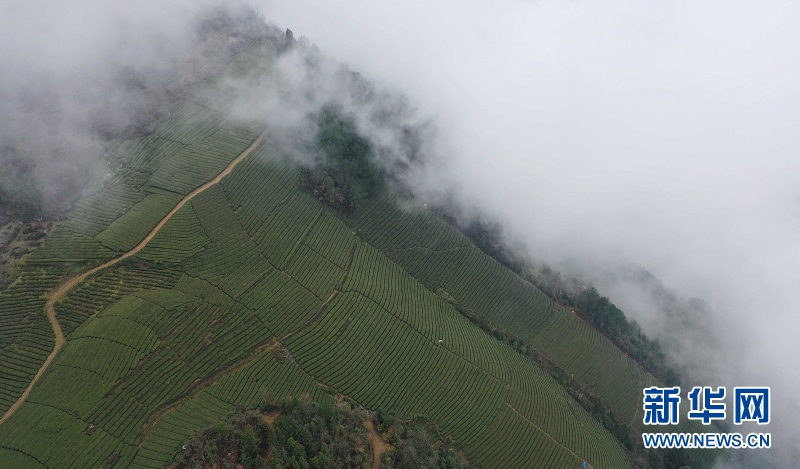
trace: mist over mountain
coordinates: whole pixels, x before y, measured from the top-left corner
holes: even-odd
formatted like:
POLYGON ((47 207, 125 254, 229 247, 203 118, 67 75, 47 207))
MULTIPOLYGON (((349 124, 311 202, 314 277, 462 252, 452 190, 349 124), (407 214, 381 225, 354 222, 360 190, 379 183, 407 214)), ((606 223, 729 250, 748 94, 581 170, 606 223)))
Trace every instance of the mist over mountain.
POLYGON ((799 7, 786 1, 646 4, 625 1, 597 4, 586 2, 405 2, 401 5, 376 5, 362 0, 324 5, 302 2, 275 2, 263 10, 273 19, 313 38, 319 46, 365 74, 398 87, 437 122, 439 166, 421 186, 431 199, 444 192, 454 193, 465 209, 501 221, 511 242, 526 246, 531 256, 590 279, 651 335, 671 345, 672 355, 689 372, 693 382, 729 386, 755 384, 772 386, 775 412, 771 429, 776 435, 776 464, 796 460, 800 432, 792 417, 800 408, 793 392, 800 378, 791 371, 791 357, 797 356, 798 309, 793 293, 800 280, 800 194, 798 186, 800 140, 795 129, 800 121, 799 67, 794 59, 800 54, 799 7), (631 265, 644 267, 680 298, 702 298, 704 308, 686 308, 680 320, 667 315, 664 300, 653 293, 652 283, 627 274, 631 265))
MULTIPOLYGON (((408 2, 391 5, 352 0, 335 4, 300 1, 251 2, 264 18, 237 18, 235 25, 251 24, 252 32, 282 40, 288 26, 298 37, 264 78, 229 82, 228 112, 241 119, 268 123, 274 142, 288 155, 313 165, 308 149, 317 129, 313 117, 334 102, 373 144, 377 162, 396 174, 421 203, 453 205, 467 219, 478 215, 503 223, 507 240, 525 255, 589 280, 662 343, 693 385, 765 385, 773 388, 775 449, 766 455, 777 465, 797 461, 800 429, 792 418, 800 412, 800 400, 791 392, 800 382, 790 360, 797 355, 798 308, 792 292, 800 282, 800 157, 800 118, 798 5, 790 2, 720 2, 644 5, 626 0, 596 5, 588 2, 408 2)), ((104 141, 140 135, 191 87, 224 62, 226 52, 225 25, 202 25, 212 2, 149 2, 133 4, 85 1, 61 5, 1 3, 0 102, 0 215, 35 217, 67 208, 94 174, 103 172, 104 141)))
POLYGON ((0 31, 0 60, 4 65, 0 70, 0 210, 0 216, 28 219, 55 216, 71 204, 91 178, 100 179, 106 174, 103 159, 108 141, 145 135, 153 131, 158 121, 166 116, 170 108, 188 96, 192 87, 220 70, 231 57, 235 44, 243 39, 274 33, 255 13, 236 3, 226 6, 204 2, 148 2, 135 4, 84 1, 71 4, 42 5, 37 2, 3 2, 0 6, 4 26, 0 31))

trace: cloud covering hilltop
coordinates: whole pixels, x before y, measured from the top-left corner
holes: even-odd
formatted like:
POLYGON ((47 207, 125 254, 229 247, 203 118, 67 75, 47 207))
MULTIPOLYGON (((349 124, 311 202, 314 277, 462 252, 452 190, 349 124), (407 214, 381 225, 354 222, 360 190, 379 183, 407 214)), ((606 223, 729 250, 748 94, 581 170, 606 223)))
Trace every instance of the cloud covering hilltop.
POLYGON ((673 355, 693 374, 693 381, 715 385, 773 385, 775 447, 785 463, 798 460, 800 429, 792 417, 800 412, 800 399, 794 397, 800 376, 792 371, 792 359, 800 353, 795 333, 800 325, 795 291, 800 282, 800 141, 800 65, 800 6, 793 2, 640 2, 466 1, 380 3, 352 0, 343 2, 273 1, 264 10, 271 19, 311 37, 322 49, 369 76, 401 89, 436 122, 438 165, 418 187, 432 198, 445 191, 456 193, 464 206, 502 222, 509 237, 525 246, 534 257, 584 275, 597 284, 651 335, 672 346, 673 355), (663 312, 676 307, 636 272, 643 267, 672 289, 674 298, 697 298, 693 320, 663 312))
MULTIPOLYGON (((271 21, 308 37, 325 52, 378 85, 365 91, 381 99, 363 100, 362 80, 329 61, 307 68, 311 45, 283 56, 271 75, 273 89, 263 82, 236 85, 241 99, 231 103, 231 111, 243 118, 282 117, 271 122, 295 143, 311 136, 306 117, 334 99, 356 118, 359 129, 377 144, 388 168, 411 168, 404 178, 424 202, 457 201, 463 212, 501 221, 510 240, 531 256, 588 278, 651 334, 671 347, 672 355, 699 385, 772 385, 775 449, 769 453, 776 464, 787 464, 800 458, 799 399, 792 392, 800 383, 792 361, 800 352, 794 335, 800 325, 795 291, 800 282, 800 87, 800 6, 795 2, 602 2, 509 1, 500 3, 484 0, 386 3, 361 0, 322 2, 275 0, 249 3, 271 21), (644 267, 672 291, 641 272, 644 267), (418 131, 409 148, 408 129, 418 131), (674 316, 664 312, 675 309, 691 311, 674 316)), ((0 208, 34 197, 44 206, 62 208, 66 193, 77 193, 102 158, 104 138, 135 135, 190 83, 205 76, 202 51, 224 51, 226 43, 208 44, 198 32, 199 19, 215 2, 105 2, 86 0, 68 3, 0 2, 0 193, 0 208)))

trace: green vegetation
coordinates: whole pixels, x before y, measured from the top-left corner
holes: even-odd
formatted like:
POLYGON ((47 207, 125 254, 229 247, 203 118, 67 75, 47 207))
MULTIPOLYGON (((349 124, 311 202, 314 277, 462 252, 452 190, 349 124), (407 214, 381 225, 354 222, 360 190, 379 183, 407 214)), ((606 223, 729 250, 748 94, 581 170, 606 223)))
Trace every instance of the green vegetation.
POLYGON ((8 289, 0 292, 0 413, 4 413, 25 388, 52 349, 54 341, 53 333, 44 313, 45 300, 41 293, 54 287, 61 276, 62 270, 56 268, 46 269, 25 267, 16 282, 8 289))
MULTIPOLYGON (((0 455, 18 467, 102 466, 159 468, 188 457, 187 464, 213 457, 250 464, 262 456, 279 464, 324 465, 326 456, 364 465, 372 458, 354 422, 335 402, 344 400, 378 413, 378 424, 394 448, 382 463, 398 467, 433 460, 442 467, 460 467, 464 458, 478 467, 579 467, 584 460, 596 468, 632 466, 616 425, 640 421, 641 389, 658 381, 623 353, 608 338, 476 247, 466 235, 428 211, 403 211, 379 190, 366 153, 353 160, 344 150, 332 159, 326 173, 354 198, 340 207, 321 201, 300 184, 309 174, 277 157, 267 141, 219 182, 185 204, 138 254, 96 274, 75 287, 55 307, 68 341, 23 405, 0 428, 0 455), (261 404, 267 396, 280 401, 293 396, 306 396, 281 406, 282 423, 271 433, 249 415, 234 417, 261 404), (215 444, 196 444, 190 454, 181 449, 198 432, 226 418, 223 430, 199 434, 215 444)), ((18 281, 0 294, 0 368, 0 405, 6 408, 17 399, 52 347, 53 335, 43 311, 44 297, 68 271, 72 275, 135 246, 183 196, 213 178, 255 140, 259 132, 216 110, 213 83, 205 84, 151 135, 121 144, 116 152, 124 168, 101 190, 82 199, 41 248, 34 252, 18 281)), ((276 51, 270 44, 251 43, 228 65, 224 77, 268 69, 276 51)), ((320 142, 333 148, 367 150, 354 135, 352 123, 334 113, 320 142)))
POLYGON ((186 445, 179 461, 170 466, 176 468, 215 467, 234 467, 238 465, 245 468, 252 468, 265 467, 265 462, 270 450, 274 449, 270 441, 270 433, 269 426, 258 412, 252 412, 224 421, 204 430, 190 442, 186 445))
POLYGON ((156 70, 141 63, 123 64, 116 61, 104 61, 104 67, 98 75, 104 80, 89 84, 68 72, 61 76, 31 80, 16 96, 11 89, 5 91, 3 112, 10 113, 0 132, 0 226, 10 220, 28 222, 42 218, 49 220, 59 219, 89 184, 105 185, 107 172, 119 173, 121 162, 115 154, 105 155, 121 140, 137 139, 144 144, 163 144, 157 139, 142 138, 152 135, 156 128, 162 128, 175 108, 189 100, 202 101, 201 90, 221 74, 227 65, 226 73, 236 72, 228 64, 243 50, 255 55, 273 55, 278 46, 277 29, 266 24, 254 9, 221 7, 206 10, 205 16, 194 18, 195 34, 187 34, 186 55, 165 60, 156 70), (73 94, 85 97, 77 100, 73 94))
POLYGON ((107 184, 105 189, 80 200, 66 221, 56 226, 49 241, 31 256, 32 260, 44 262, 55 261, 104 260, 134 247, 180 199, 194 188, 211 179, 224 168, 256 138, 257 132, 242 124, 231 121, 223 113, 189 101, 179 107, 155 133, 122 146, 117 151, 126 161, 125 170, 107 184))
POLYGON ((468 467, 466 459, 454 448, 452 439, 441 436, 433 426, 421 419, 404 422, 379 409, 375 415, 374 425, 369 419, 369 412, 344 400, 315 402, 295 397, 278 402, 268 398, 255 408, 214 423, 196 434, 184 445, 176 461, 171 464, 172 468, 199 467, 287 468, 354 468, 379 467, 383 469, 400 468, 430 468, 455 469, 468 467), (385 442, 384 437, 388 437, 391 444, 385 442))
POLYGON ((340 109, 330 106, 322 110, 318 119, 318 128, 315 144, 321 155, 317 160, 315 166, 304 171, 302 185, 312 191, 314 196, 342 214, 351 215, 369 199, 381 190, 384 177, 383 172, 373 164, 370 143, 363 137, 359 135, 353 120, 343 115, 340 109))
POLYGON ((546 266, 540 269, 532 268, 510 250, 502 241, 502 226, 476 219, 463 229, 464 233, 470 237, 481 250, 526 280, 533 284, 554 301, 563 306, 569 307, 607 337, 624 352, 657 378, 671 386, 678 384, 679 377, 677 371, 669 366, 658 342, 647 338, 635 321, 628 321, 624 313, 606 297, 601 296, 594 287, 588 287, 573 279, 566 280, 558 273, 546 266))
POLYGON ((489 334, 505 342, 520 353, 529 357, 562 386, 570 395, 574 399, 607 429, 629 452, 634 450, 639 435, 612 410, 606 407, 602 402, 596 391, 582 383, 525 340, 519 339, 512 334, 498 329, 481 317, 467 310, 457 303, 446 291, 439 289, 437 293, 451 304, 468 319, 489 334))
POLYGON ((687 450, 655 450, 643 448, 640 429, 627 423, 612 409, 605 405, 596 391, 580 381, 538 350, 531 344, 507 332, 502 331, 475 314, 463 308, 446 292, 440 289, 437 293, 449 302, 467 318, 489 334, 505 342, 522 354, 527 356, 534 361, 566 390, 573 399, 577 402, 598 421, 622 444, 632 461, 646 461, 650 466, 659 468, 668 467, 694 467, 704 462, 687 450))
POLYGON ((388 437, 391 444, 383 454, 380 465, 381 469, 397 468, 418 468, 422 467, 448 469, 456 469, 470 467, 463 454, 457 451, 451 438, 441 435, 435 427, 421 418, 414 419, 409 422, 405 422, 395 418, 379 408, 376 413, 374 420, 378 431, 388 437))
POLYGON ((379 247, 432 292, 442 289, 461 305, 501 331, 514 331, 514 336, 529 343, 583 383, 596 389, 604 403, 614 410, 627 422, 633 422, 640 410, 641 389, 657 382, 652 376, 640 368, 605 337, 570 311, 560 307, 532 285, 472 245, 467 237, 443 220, 424 213, 405 214, 388 199, 376 202, 355 217, 354 223, 368 242, 379 247), (397 230, 396 220, 412 225, 421 218, 431 218, 424 230, 397 230))
POLYGON ((649 339, 641 330, 636 321, 628 321, 623 312, 606 297, 601 296, 594 287, 576 288, 577 281, 565 282, 559 274, 546 267, 540 270, 528 269, 525 277, 560 304, 569 306, 607 336, 622 350, 648 371, 662 381, 671 386, 679 384, 680 377, 677 371, 666 362, 666 357, 658 341, 649 339))
POLYGON ((364 424, 365 410, 358 411, 345 402, 334 403, 330 401, 319 403, 294 398, 278 404, 266 402, 260 406, 261 411, 252 410, 216 424, 202 431, 187 444, 179 459, 172 467, 207 467, 211 466, 232 467, 240 463, 244 468, 272 467, 277 468, 346 468, 369 467, 372 457, 364 424))
POLYGON ((11 222, 4 226, 0 226, 0 291, 6 289, 20 273, 20 267, 24 265, 25 259, 29 253, 33 251, 41 245, 52 227, 52 223, 34 222, 29 223, 11 222))

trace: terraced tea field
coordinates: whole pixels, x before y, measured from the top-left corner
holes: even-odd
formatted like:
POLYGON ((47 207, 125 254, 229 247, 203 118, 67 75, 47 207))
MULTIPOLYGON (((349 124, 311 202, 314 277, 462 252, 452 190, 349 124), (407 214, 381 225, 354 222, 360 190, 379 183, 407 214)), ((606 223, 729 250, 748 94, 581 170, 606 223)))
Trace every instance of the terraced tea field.
MULTIPOLYGON (((656 381, 593 329, 477 249, 470 240, 429 212, 405 212, 385 198, 373 201, 351 219, 336 215, 299 186, 300 171, 258 138, 260 132, 214 109, 220 99, 210 84, 181 106, 150 136, 122 145, 129 162, 107 187, 82 199, 32 259, 18 282, 0 295, 0 411, 5 412, 18 400, 54 347, 53 330, 46 317, 47 294, 68 279, 78 279, 54 301, 53 312, 67 340, 19 408, 0 424, 0 459, 5 467, 100 467, 113 460, 118 467, 165 467, 195 431, 241 408, 255 405, 267 395, 278 398, 306 394, 319 401, 344 396, 371 410, 384 409, 404 419, 423 415, 452 438, 472 463, 484 467, 581 467, 584 460, 596 468, 628 467, 628 457, 614 437, 533 361, 478 328, 435 291, 444 289, 458 304, 529 341, 569 372, 596 388, 602 399, 628 420, 636 423, 642 388, 656 381)), ((274 52, 254 43, 235 58, 225 73, 230 76, 269 71, 274 52)))

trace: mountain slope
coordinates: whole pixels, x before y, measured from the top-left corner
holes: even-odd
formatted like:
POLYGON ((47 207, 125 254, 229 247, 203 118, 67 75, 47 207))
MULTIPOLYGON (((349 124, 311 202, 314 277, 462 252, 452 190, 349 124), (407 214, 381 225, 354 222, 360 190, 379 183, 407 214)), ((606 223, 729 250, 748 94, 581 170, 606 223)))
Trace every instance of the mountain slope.
MULTIPOLYGON (((181 207, 144 248, 134 256, 93 275, 73 289, 54 307, 68 341, 24 404, 0 428, 0 459, 20 467, 98 466, 108 459, 136 467, 164 467, 192 433, 241 407, 253 406, 267 393, 278 398, 306 393, 319 401, 343 394, 368 408, 387 410, 402 418, 424 415, 454 440, 473 464, 488 467, 578 467, 585 460, 594 467, 624 467, 631 464, 617 441, 534 362, 476 327, 442 296, 518 334, 552 357, 561 367, 598 389, 599 396, 632 423, 636 423, 641 387, 655 382, 600 334, 476 248, 467 238, 429 212, 404 212, 384 198, 372 201, 352 218, 340 218, 299 186, 299 169, 275 155, 268 140, 218 182, 181 207)), ((211 180, 256 140, 260 131, 215 109, 216 89, 209 83, 171 115, 154 134, 121 147, 128 164, 108 187, 83 199, 34 257, 18 283, 0 295, 4 323, 25 323, 26 333, 3 328, 0 338, 10 371, 0 379, 2 412, 16 399, 52 347, 52 331, 44 318, 44 301, 37 298, 54 287, 67 268, 72 276, 136 246, 185 195, 211 180)), ((225 75, 268 74, 276 49, 255 44, 234 58, 225 75)))

